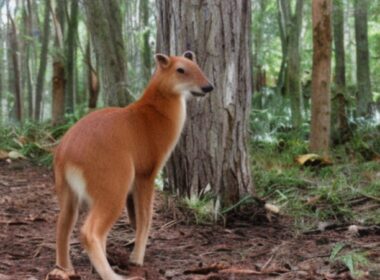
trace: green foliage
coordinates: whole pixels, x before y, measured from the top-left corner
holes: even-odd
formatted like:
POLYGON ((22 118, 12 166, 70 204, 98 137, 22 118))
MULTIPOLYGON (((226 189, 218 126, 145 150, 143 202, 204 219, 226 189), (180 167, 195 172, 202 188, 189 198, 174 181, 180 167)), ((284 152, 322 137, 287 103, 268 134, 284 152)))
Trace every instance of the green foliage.
POLYGON ((0 133, 0 149, 8 151, 16 151, 28 158, 39 163, 50 164, 51 160, 51 155, 49 155, 48 148, 47 144, 52 140, 51 136, 46 132, 46 127, 42 125, 37 125, 33 123, 27 123, 21 127, 2 127, 0 133))
POLYGON ((344 252, 344 248, 349 247, 345 244, 341 243, 337 243, 332 249, 332 251, 330 256, 330 260, 331 262, 338 261, 342 263, 348 268, 350 272, 353 277, 360 277, 363 273, 364 272, 359 269, 364 265, 368 265, 369 262, 366 256, 363 252, 357 250, 353 250, 344 252))
POLYGON ((379 181, 380 163, 372 160, 377 158, 380 145, 377 137, 378 129, 358 129, 351 141, 332 150, 333 165, 323 167, 301 166, 293 160, 298 156, 308 152, 307 141, 301 140, 300 134, 293 131, 287 133, 283 132, 274 134, 270 142, 256 141, 251 141, 251 153, 253 160, 252 170, 257 194, 271 203, 280 207, 282 212, 293 217, 296 226, 302 230, 313 228, 321 221, 334 221, 338 223, 359 221, 365 224, 379 222, 380 207, 370 207, 364 211, 357 211, 353 202, 362 199, 376 205, 380 200, 380 187, 379 181))
POLYGON ((215 200, 214 196, 207 194, 208 195, 198 196, 193 196, 190 198, 185 198, 183 201, 185 208, 189 209, 192 214, 194 216, 196 224, 204 224, 211 223, 215 221, 215 215, 216 211, 214 202, 215 200))
POLYGON ((72 124, 72 120, 68 123, 58 126, 53 127, 47 123, 26 122, 21 126, 6 126, 0 127, 0 150, 11 151, 16 151, 33 162, 47 166, 50 166, 52 162, 52 151, 57 144, 57 140, 67 131, 72 124))

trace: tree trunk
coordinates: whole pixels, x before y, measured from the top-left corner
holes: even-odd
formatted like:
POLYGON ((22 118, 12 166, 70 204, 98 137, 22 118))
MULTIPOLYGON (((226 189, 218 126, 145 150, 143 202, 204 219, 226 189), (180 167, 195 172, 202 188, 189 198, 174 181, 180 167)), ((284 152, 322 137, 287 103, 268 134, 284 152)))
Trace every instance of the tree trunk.
POLYGON ((312 90, 312 109, 311 124, 310 149, 312 152, 321 153, 325 156, 328 156, 329 149, 330 127, 330 116, 331 112, 330 91, 331 67, 331 46, 332 42, 331 25, 332 0, 313 0, 312 5, 313 46, 312 90))
POLYGON ((368 117, 372 115, 370 106, 372 102, 372 97, 370 77, 369 57, 368 40, 368 0, 355 0, 355 28, 356 50, 357 72, 356 71, 357 79, 357 85, 358 89, 357 100, 357 115, 360 117, 368 117))
MULTIPOLYGON (((12 62, 13 46, 12 48, 11 32, 12 34, 11 25, 8 19, 7 18, 6 33, 6 59, 5 64, 7 67, 7 91, 11 94, 9 94, 6 99, 6 103, 8 110, 7 118, 10 120, 16 120, 15 104, 11 104, 13 103, 15 102, 10 98, 10 95, 14 95, 14 87, 15 83, 14 70, 14 66, 12 62)), ((7 4, 7 10, 8 8, 8 2, 7 4)))
POLYGON ((251 6, 250 1, 240 0, 225 1, 221 0, 174 1, 166 0, 157 0, 158 17, 157 50, 164 53, 179 54, 186 50, 193 50, 198 56, 197 60, 206 74, 214 84, 216 90, 202 100, 196 98, 189 100, 187 109, 188 115, 182 136, 174 152, 167 164, 168 188, 174 193, 184 196, 198 196, 209 187, 217 196, 216 205, 228 206, 235 203, 252 191, 252 183, 247 145, 248 127, 252 90, 250 54, 250 34, 251 6))
POLYGON ((132 102, 134 99, 129 93, 127 87, 127 67, 123 39, 121 14, 117 0, 84 0, 83 2, 86 10, 88 26, 92 37, 95 51, 99 60, 99 64, 102 65, 101 78, 101 83, 105 96, 106 103, 110 106, 124 106, 132 102))
POLYGON ((290 96, 291 112, 292 126, 295 128, 299 128, 302 123, 302 119, 303 103, 301 85, 301 72, 300 63, 301 59, 300 52, 300 39, 302 24, 303 12, 303 8, 304 0, 297 0, 296 5, 295 12, 292 14, 290 24, 289 30, 288 51, 288 62, 286 70, 287 71, 286 78, 286 95, 290 96))
POLYGON ((65 87, 65 71, 64 64, 58 60, 53 61, 53 85, 52 108, 52 124, 57 125, 63 123, 64 121, 65 87))
MULTIPOLYGON (((3 33, 3 23, 1 15, 0 18, 0 125, 2 125, 3 119, 3 112, 2 108, 3 102, 4 79, 3 75, 5 72, 4 62, 3 62, 5 46, 4 47, 4 42, 6 41, 4 37, 5 37, 3 33)), ((4 9, 3 8, 4 2, 0 2, 0 10, 4 9)))
POLYGON ((349 128, 347 116, 346 111, 346 97, 345 60, 344 37, 344 15, 343 0, 335 0, 333 3, 333 22, 334 34, 335 56, 335 96, 332 98, 334 107, 332 119, 332 126, 333 136, 335 133, 336 137, 337 143, 342 143, 347 141, 349 137, 349 128))
MULTIPOLYGON (((25 70, 24 68, 26 78, 27 96, 28 119, 33 119, 33 88, 32 81, 31 66, 32 52, 31 48, 32 46, 32 42, 29 42, 25 44, 25 70)), ((25 29, 26 34, 31 38, 33 37, 33 29, 32 10, 30 0, 26 0, 25 9, 26 16, 25 23, 26 24, 25 29)))
POLYGON ((277 0, 278 12, 278 19, 280 34, 282 53, 282 57, 280 70, 278 75, 277 84, 277 90, 278 94, 282 94, 285 95, 286 90, 285 88, 286 72, 288 60, 288 48, 289 34, 288 30, 291 13, 290 0, 277 0))
POLYGON ((76 71, 75 63, 76 55, 75 57, 76 49, 77 28, 78 24, 78 0, 70 0, 70 17, 68 20, 68 26, 66 42, 67 47, 65 51, 65 73, 66 77, 65 96, 66 113, 74 113, 75 101, 76 86, 75 81, 75 69, 76 71))
POLYGON ((354 2, 345 0, 344 4, 346 9, 345 10, 345 17, 344 15, 345 23, 344 22, 345 30, 345 35, 347 35, 346 42, 346 47, 348 54, 349 55, 345 57, 349 60, 347 64, 346 63, 348 73, 349 81, 348 85, 352 85, 357 83, 356 80, 356 70, 357 66, 356 61, 356 53, 355 32, 354 28, 352 28, 351 24, 352 12, 354 9, 354 2))
POLYGON ((43 94, 45 74, 46 72, 48 53, 48 48, 50 32, 49 24, 50 22, 49 18, 50 6, 50 0, 45 0, 44 22, 42 46, 40 56, 40 62, 36 86, 36 94, 35 107, 34 118, 36 121, 40 120, 41 114, 41 105, 43 94))
POLYGON ((151 64, 152 58, 152 54, 149 42, 150 35, 149 22, 149 0, 140 0, 140 10, 141 26, 143 31, 142 34, 142 42, 141 53, 142 69, 143 67, 142 74, 145 85, 149 81, 151 74, 152 62, 151 64))
POLYGON ((23 108, 21 86, 20 64, 19 51, 19 45, 17 37, 17 32, 16 25, 8 9, 8 18, 10 26, 10 43, 12 54, 12 59, 14 75, 14 86, 13 90, 15 98, 15 115, 17 122, 21 122, 23 115, 23 108))
POLYGON ((291 0, 277 0, 278 12, 278 19, 280 30, 280 35, 282 50, 282 61, 277 83, 277 91, 282 94, 290 98, 292 126, 299 129, 302 123, 303 100, 302 98, 301 79, 301 75, 300 62, 301 58, 300 53, 300 38, 302 26, 303 10, 304 0, 297 0, 294 12, 292 10, 291 0))
POLYGON ((96 110, 98 98, 99 92, 99 84, 97 71, 96 71, 94 66, 93 65, 91 55, 91 47, 90 40, 88 40, 88 43, 86 49, 87 70, 87 81, 89 93, 89 98, 88 107, 90 111, 96 110))
POLYGON ((60 124, 64 122, 65 104, 65 89, 66 85, 65 74, 65 68, 63 56, 63 33, 65 22, 64 11, 65 7, 63 2, 60 0, 55 8, 56 13, 52 12, 55 33, 55 37, 54 44, 57 51, 53 58, 53 71, 52 86, 53 84, 52 93, 52 124, 56 125, 60 124))
MULTIPOLYGON (((255 98, 253 99, 254 103, 251 106, 257 109, 263 109, 263 96, 262 87, 266 86, 265 82, 265 70, 262 66, 264 61, 262 49, 263 41, 263 24, 253 24, 253 35, 255 39, 253 45, 254 49, 252 62, 254 75, 253 78, 254 92, 255 98)), ((257 11, 255 14, 254 23, 262 23, 266 14, 267 1, 261 0, 256 2, 257 7, 257 11)))

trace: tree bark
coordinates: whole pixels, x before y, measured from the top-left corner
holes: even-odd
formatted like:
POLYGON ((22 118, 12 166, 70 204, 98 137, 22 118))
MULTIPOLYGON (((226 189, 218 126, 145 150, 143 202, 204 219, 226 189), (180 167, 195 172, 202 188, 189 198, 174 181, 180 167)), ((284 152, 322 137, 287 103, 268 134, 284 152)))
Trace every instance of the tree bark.
POLYGON ((29 38, 23 40, 23 45, 20 49, 21 56, 22 82, 22 92, 26 93, 27 101, 27 112, 28 113, 24 112, 24 117, 28 117, 29 119, 33 119, 32 112, 33 108, 31 103, 33 93, 32 82, 30 70, 31 50, 31 42, 30 38, 32 37, 32 29, 30 7, 28 0, 23 0, 22 5, 22 24, 23 30, 22 30, 24 38, 29 38))
POLYGON ((89 93, 89 98, 88 107, 90 111, 96 110, 98 98, 99 92, 99 84, 97 71, 96 71, 94 66, 93 65, 91 55, 91 44, 89 39, 88 42, 86 49, 87 70, 87 81, 89 93))
POLYGON ((329 149, 330 127, 330 116, 331 112, 330 91, 331 67, 331 49, 332 39, 331 24, 332 0, 313 0, 312 5, 313 46, 312 90, 312 109, 311 124, 310 149, 312 152, 321 153, 325 156, 328 156, 329 149))
MULTIPOLYGON (((33 111, 34 107, 33 100, 33 92, 32 75, 31 70, 32 62, 31 64, 32 58, 32 42, 28 42, 25 47, 25 68, 24 70, 26 75, 27 93, 27 97, 28 117, 29 119, 33 119, 33 111)), ((33 18, 32 9, 31 5, 30 0, 26 0, 25 10, 26 16, 26 26, 25 28, 27 36, 31 38, 33 37, 33 18)))
POLYGON ((277 2, 279 13, 278 17, 279 21, 282 52, 282 61, 277 83, 278 92, 281 93, 290 98, 292 127, 299 128, 302 123, 302 119, 303 103, 301 85, 301 72, 300 63, 301 59, 300 52, 300 38, 302 26, 304 0, 297 0, 296 3, 294 12, 292 12, 291 4, 291 0, 278 0, 277 2))
MULTIPOLYGON (((3 100, 3 91, 5 87, 4 86, 4 77, 3 75, 5 72, 4 62, 3 62, 5 46, 4 47, 5 38, 3 28, 4 25, 3 24, 2 17, 0 17, 0 125, 2 125, 3 119, 3 112, 2 108, 3 100)), ((3 8, 4 2, 0 2, 0 10, 4 9, 3 8)))
POLYGON ((206 189, 211 188, 212 192, 217 195, 216 205, 228 206, 235 203, 252 191, 252 182, 247 144, 249 115, 251 103, 252 89, 250 53, 251 44, 250 39, 251 1, 240 0, 222 1, 224 0, 184 1, 157 0, 158 18, 157 51, 173 55, 181 53, 186 50, 193 50, 197 55, 197 60, 204 71, 215 86, 215 91, 203 99, 196 98, 189 100, 187 109, 188 115, 182 136, 173 154, 168 162, 166 170, 168 178, 167 189, 182 196, 197 197, 206 189))
POLYGON ((52 10, 53 24, 54 22, 55 37, 54 44, 57 51, 53 57, 53 61, 52 94, 52 125, 58 125, 64 122, 65 104, 65 89, 66 85, 65 72, 65 68, 63 54, 63 34, 65 23, 64 11, 65 7, 63 2, 60 0, 55 8, 55 14, 52 10))
POLYGON ((253 35, 255 39, 253 45, 254 48, 252 61, 254 74, 253 78, 254 92, 255 97, 254 100, 254 104, 251 106, 258 109, 263 109, 263 95, 262 88, 266 85, 266 81, 265 77, 266 73, 262 66, 263 66, 263 54, 262 50, 263 38, 264 33, 263 32, 263 27, 262 23, 266 14, 267 1, 261 0, 256 2, 257 8, 256 17, 253 22, 260 24, 253 24, 253 35))
POLYGON ((286 93, 285 85, 287 64, 288 62, 288 47, 289 35, 288 29, 291 13, 290 0, 277 0, 278 12, 278 18, 280 35, 282 52, 282 57, 280 70, 278 75, 277 84, 277 90, 278 94, 282 94, 285 95, 286 93))
POLYGON ((282 58, 280 71, 278 75, 277 88, 277 92, 289 97, 290 98, 292 125, 296 128, 301 127, 302 121, 303 103, 301 85, 301 70, 300 63, 301 59, 300 50, 300 40, 302 25, 302 19, 304 0, 297 0, 294 11, 292 13, 292 4, 291 0, 277 0, 278 14, 278 19, 280 30, 280 34, 282 53, 282 58))
MULTIPOLYGON (((12 56, 13 52, 12 49, 13 49, 11 41, 11 24, 10 24, 8 19, 7 18, 6 31, 6 49, 5 47, 6 53, 6 58, 5 65, 7 65, 7 91, 14 96, 14 87, 15 83, 14 70, 14 66, 12 62, 12 56)), ((7 117, 10 120, 15 120, 16 118, 15 106, 9 107, 13 104, 11 100, 10 95, 7 96, 6 103, 8 108, 7 117)), ((8 6, 8 2, 7 5, 7 9, 9 9, 8 6)))
POLYGON ((349 128, 346 110, 346 82, 345 59, 344 36, 344 15, 343 0, 335 0, 333 3, 333 24, 334 34, 335 56, 335 90, 333 99, 333 106, 335 110, 333 110, 332 123, 332 130, 336 136, 337 143, 341 143, 346 142, 349 138, 350 131, 349 128))
POLYGON ((64 101, 65 95, 65 71, 64 64, 58 60, 53 61, 53 94, 52 99, 53 97, 52 106, 52 125, 56 125, 60 124, 64 122, 64 109, 65 99, 64 101))
POLYGON ((15 102, 14 106, 15 110, 15 115, 17 122, 21 122, 23 117, 23 105, 22 101, 21 82, 20 66, 19 49, 19 45, 17 35, 17 31, 15 22, 11 15, 8 9, 8 19, 10 26, 10 44, 12 55, 12 59, 14 75, 14 85, 13 90, 15 98, 15 102))
POLYGON ((292 126, 295 128, 299 128, 301 126, 303 117, 302 118, 303 104, 301 85, 301 69, 300 64, 301 60, 300 49, 300 39, 302 24, 303 12, 303 8, 304 0, 297 0, 296 5, 295 12, 292 14, 290 24, 289 30, 288 53, 288 62, 286 70, 287 71, 286 78, 286 94, 290 97, 291 111, 292 126))
POLYGON ((101 83, 105 96, 106 103, 110 106, 124 106, 132 102, 134 99, 127 90, 127 67, 123 39, 121 14, 117 0, 84 0, 83 2, 86 10, 88 25, 93 41, 94 49, 99 59, 99 64, 102 65, 101 78, 101 83))
POLYGON ((75 65, 76 55, 75 57, 76 49, 77 28, 78 24, 78 0, 70 0, 70 16, 68 20, 68 26, 66 42, 65 59, 65 75, 66 79, 65 94, 65 105, 67 113, 74 113, 75 101, 76 86, 75 81, 75 65))
POLYGON ((356 71, 357 79, 357 86, 358 90, 357 97, 357 115, 360 117, 368 117, 372 115, 370 106, 372 102, 372 97, 370 75, 369 57, 368 38, 368 0, 354 0, 355 6, 354 5, 355 16, 355 28, 356 50, 357 72, 356 71))
POLYGON ((50 22, 49 18, 50 6, 50 0, 45 0, 44 22, 43 35, 42 46, 40 56, 40 62, 38 74, 37 79, 35 95, 36 95, 35 105, 34 118, 37 122, 41 117, 41 109, 44 85, 44 82, 47 64, 48 52, 48 48, 50 33, 50 28, 49 24, 50 22))
POLYGON ((152 55, 150 46, 149 41, 150 36, 149 21, 149 0, 140 0, 140 12, 141 26, 143 31, 142 34, 141 58, 142 64, 142 69, 143 67, 142 74, 145 85, 149 80, 151 75, 152 61, 152 55))

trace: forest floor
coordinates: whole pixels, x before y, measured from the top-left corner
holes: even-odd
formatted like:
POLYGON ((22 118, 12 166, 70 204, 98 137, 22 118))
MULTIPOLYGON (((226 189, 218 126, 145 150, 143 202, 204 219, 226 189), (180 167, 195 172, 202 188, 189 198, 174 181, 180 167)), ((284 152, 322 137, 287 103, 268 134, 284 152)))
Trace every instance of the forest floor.
MULTIPOLYGON (((144 266, 138 267, 128 265, 128 256, 132 249, 134 235, 125 214, 115 225, 109 237, 108 248, 108 257, 113 267, 120 273, 130 276, 140 276, 146 280, 171 279, 206 279, 210 280, 229 279, 353 279, 347 267, 339 260, 337 252, 349 267, 350 257, 353 265, 360 262, 354 260, 360 256, 354 252, 365 252, 366 261, 354 279, 380 279, 380 230, 377 226, 347 230, 347 226, 333 226, 324 230, 301 232, 294 230, 291 218, 282 215, 273 219, 250 219, 244 218, 229 220, 226 226, 189 224, 173 218, 172 209, 168 208, 162 195, 157 193, 153 223, 144 266)), ((54 266, 55 256, 55 223, 58 211, 58 207, 53 188, 52 171, 46 168, 36 167, 25 160, 9 163, 0 160, 0 280, 26 280, 43 279, 54 266)), ((82 279, 100 279, 91 268, 89 261, 78 240, 78 225, 71 241, 71 256, 77 272, 82 279)))

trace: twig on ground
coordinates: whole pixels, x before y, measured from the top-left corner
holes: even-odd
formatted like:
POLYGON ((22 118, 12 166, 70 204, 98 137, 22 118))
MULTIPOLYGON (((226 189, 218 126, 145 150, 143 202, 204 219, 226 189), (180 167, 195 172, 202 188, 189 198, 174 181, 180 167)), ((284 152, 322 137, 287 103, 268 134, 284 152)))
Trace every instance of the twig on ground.
POLYGON ((380 197, 376 197, 371 195, 366 194, 362 192, 360 192, 360 196, 361 195, 369 199, 376 200, 374 201, 380 202, 380 197))
POLYGON ((275 254, 276 253, 272 254, 265 264, 260 268, 261 271, 265 271, 274 258, 275 254))
POLYGON ((173 220, 169 222, 160 227, 158 231, 159 231, 170 228, 171 227, 183 221, 181 220, 173 220))

